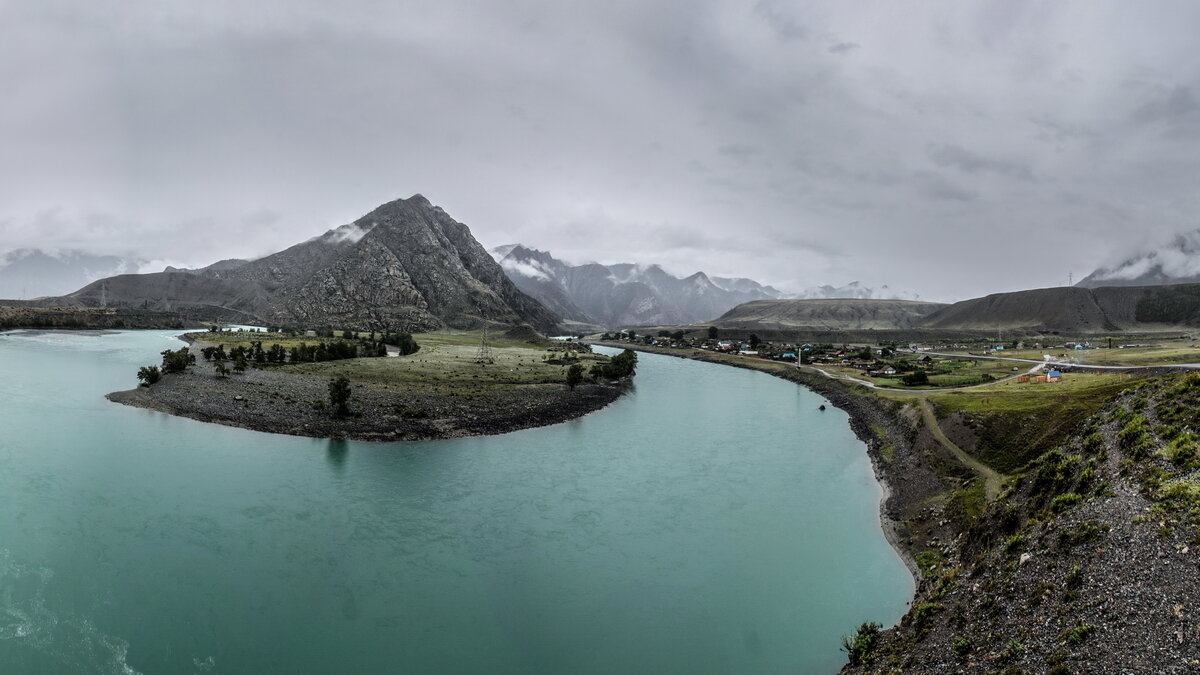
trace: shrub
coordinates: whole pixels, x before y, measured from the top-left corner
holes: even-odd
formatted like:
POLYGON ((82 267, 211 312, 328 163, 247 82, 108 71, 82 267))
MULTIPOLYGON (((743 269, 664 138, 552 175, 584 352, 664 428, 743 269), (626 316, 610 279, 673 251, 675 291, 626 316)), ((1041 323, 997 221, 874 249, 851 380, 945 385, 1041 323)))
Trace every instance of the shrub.
POLYGON ((140 386, 149 386, 159 381, 161 377, 161 372, 158 366, 151 365, 140 368, 137 373, 137 377, 141 384, 140 386))
POLYGON ((1091 624, 1087 624, 1082 622, 1074 626, 1063 630, 1059 635, 1059 639, 1070 644, 1075 645, 1082 643, 1089 635, 1095 631, 1096 627, 1091 624))
POLYGON ((1167 482, 1159 489, 1158 496, 1167 508, 1180 510, 1200 506, 1200 483, 1193 479, 1180 479, 1167 482))
POLYGON ((1015 553, 1020 551, 1024 546, 1024 537, 1018 533, 1006 538, 1003 545, 1005 551, 1009 553, 1015 553))
POLYGON ((1053 450, 1042 455, 1035 463, 1036 468, 1031 485, 1031 493, 1035 495, 1055 494, 1066 491, 1074 480, 1074 475, 1081 459, 1078 455, 1066 454, 1059 450, 1053 450))
POLYGON ((930 630, 933 618, 944 610, 945 606, 939 603, 931 602, 925 602, 917 605, 911 610, 909 614, 905 617, 919 637, 923 637, 930 630))
POLYGON ((1071 492, 1067 492, 1059 495, 1053 498, 1050 505, 1053 512, 1060 512, 1078 504, 1083 501, 1082 496, 1077 493, 1071 492))
POLYGON ((1080 564, 1075 564, 1065 578, 1066 587, 1071 590, 1077 590, 1082 585, 1083 579, 1082 568, 1080 564))
POLYGON ((842 640, 842 648, 849 655, 849 664, 853 666, 865 665, 869 666, 872 660, 872 651, 878 638, 879 633, 882 627, 878 622, 866 622, 860 625, 854 636, 845 636, 842 640))

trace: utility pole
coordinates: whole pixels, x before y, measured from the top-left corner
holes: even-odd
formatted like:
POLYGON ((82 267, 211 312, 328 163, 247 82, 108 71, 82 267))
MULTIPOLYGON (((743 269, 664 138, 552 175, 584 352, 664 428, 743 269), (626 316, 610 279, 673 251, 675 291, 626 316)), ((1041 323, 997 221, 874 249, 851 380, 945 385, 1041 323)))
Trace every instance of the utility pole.
POLYGON ((486 322, 485 324, 476 360, 476 362, 481 364, 492 363, 493 361, 490 345, 488 343, 488 327, 486 322))

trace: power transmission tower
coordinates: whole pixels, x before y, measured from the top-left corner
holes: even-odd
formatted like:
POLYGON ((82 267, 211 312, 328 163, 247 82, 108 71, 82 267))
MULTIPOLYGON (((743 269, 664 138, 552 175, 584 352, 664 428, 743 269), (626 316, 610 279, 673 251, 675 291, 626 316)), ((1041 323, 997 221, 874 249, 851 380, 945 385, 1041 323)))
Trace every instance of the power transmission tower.
POLYGON ((479 348, 477 355, 476 362, 482 364, 493 363, 493 359, 491 349, 488 340, 488 328, 486 322, 485 324, 479 348))

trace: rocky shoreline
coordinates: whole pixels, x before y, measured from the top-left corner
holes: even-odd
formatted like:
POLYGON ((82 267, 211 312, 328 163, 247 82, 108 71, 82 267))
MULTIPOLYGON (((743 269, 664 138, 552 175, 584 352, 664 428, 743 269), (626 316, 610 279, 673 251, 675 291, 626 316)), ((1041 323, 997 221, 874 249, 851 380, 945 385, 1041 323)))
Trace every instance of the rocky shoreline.
POLYGON ((568 421, 600 409, 619 398, 627 384, 580 384, 573 390, 562 384, 511 385, 488 394, 466 397, 418 385, 354 383, 349 417, 336 418, 329 413, 327 378, 255 368, 224 378, 193 368, 184 373, 167 375, 152 386, 110 393, 106 398, 118 403, 214 423, 272 433, 367 441, 418 441, 498 434, 568 421))

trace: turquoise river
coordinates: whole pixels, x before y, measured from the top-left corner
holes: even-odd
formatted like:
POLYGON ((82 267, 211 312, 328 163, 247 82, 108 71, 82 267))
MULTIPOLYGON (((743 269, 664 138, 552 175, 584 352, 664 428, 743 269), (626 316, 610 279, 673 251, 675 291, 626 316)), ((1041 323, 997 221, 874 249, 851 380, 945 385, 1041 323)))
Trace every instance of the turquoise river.
POLYGON ((566 424, 484 438, 408 444, 362 444, 272 435, 192 421, 109 403, 103 394, 132 387, 137 366, 155 362, 159 351, 180 345, 171 332, 147 331, 103 335, 0 333, 0 673, 832 673, 845 661, 839 639, 865 621, 896 622, 911 597, 914 581, 882 535, 877 512, 881 493, 864 450, 839 410, 818 411, 819 395, 760 373, 654 355, 641 355, 635 390, 607 408, 566 424))

